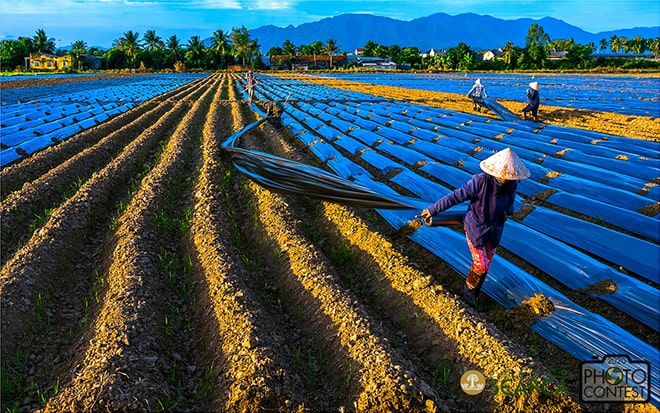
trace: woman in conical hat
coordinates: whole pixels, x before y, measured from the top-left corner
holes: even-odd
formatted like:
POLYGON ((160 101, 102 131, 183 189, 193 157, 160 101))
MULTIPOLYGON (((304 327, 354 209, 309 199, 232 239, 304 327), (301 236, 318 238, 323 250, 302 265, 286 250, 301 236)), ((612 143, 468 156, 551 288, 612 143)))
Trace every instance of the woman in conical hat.
POLYGON ((472 98, 473 102, 473 110, 480 111, 483 106, 485 109, 484 99, 488 97, 485 87, 481 83, 479 78, 477 78, 474 84, 467 94, 468 97, 472 98))
POLYGON ((483 172, 475 175, 462 186, 451 193, 443 197, 423 211, 421 215, 425 219, 429 219, 433 216, 462 202, 469 201, 469 205, 463 221, 468 245, 471 252, 472 262, 464 287, 464 298, 468 304, 480 310, 477 300, 497 248, 501 240, 506 217, 513 214, 515 195, 518 185, 518 181, 529 178, 530 172, 523 162, 511 148, 506 148, 480 162, 480 167, 483 172))
POLYGON ((528 100, 528 104, 522 111, 522 116, 523 120, 527 120, 527 112, 531 112, 531 113, 535 122, 538 120, 538 109, 540 105, 539 85, 537 81, 529 83, 529 88, 526 92, 528 100))

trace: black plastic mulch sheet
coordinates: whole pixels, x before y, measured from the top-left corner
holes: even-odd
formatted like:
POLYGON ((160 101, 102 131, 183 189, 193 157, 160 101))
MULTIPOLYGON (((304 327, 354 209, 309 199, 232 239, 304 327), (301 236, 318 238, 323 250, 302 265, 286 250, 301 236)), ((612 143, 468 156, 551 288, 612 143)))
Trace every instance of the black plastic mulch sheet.
POLYGON ((233 163, 239 171, 262 186, 275 192, 301 195, 332 202, 363 207, 385 209, 410 209, 414 208, 403 198, 395 199, 378 194, 368 188, 314 167, 266 153, 257 151, 253 151, 235 147, 239 138, 249 130, 262 124, 267 118, 254 122, 230 136, 221 146, 231 154, 233 163))

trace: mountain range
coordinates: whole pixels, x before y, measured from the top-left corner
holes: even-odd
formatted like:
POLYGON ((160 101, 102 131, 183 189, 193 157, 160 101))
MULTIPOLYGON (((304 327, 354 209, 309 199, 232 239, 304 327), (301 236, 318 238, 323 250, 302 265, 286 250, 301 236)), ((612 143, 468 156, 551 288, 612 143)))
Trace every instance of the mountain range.
POLYGON ((251 39, 257 39, 264 55, 272 47, 280 47, 287 39, 297 46, 310 44, 316 41, 326 43, 328 39, 335 39, 339 50, 351 53, 357 48, 361 48, 370 40, 385 46, 397 45, 403 47, 417 46, 421 51, 448 49, 463 41, 475 51, 500 48, 510 41, 515 45, 524 47, 529 27, 536 22, 551 39, 566 39, 573 38, 576 43, 585 44, 592 42, 598 47, 602 38, 609 40, 612 35, 623 36, 630 39, 634 37, 653 38, 660 36, 660 27, 642 27, 595 33, 590 33, 558 19, 547 17, 540 19, 523 18, 514 20, 505 20, 485 15, 466 13, 453 16, 443 13, 438 13, 429 16, 407 21, 366 14, 344 14, 297 26, 277 27, 273 25, 262 26, 249 31, 251 39))

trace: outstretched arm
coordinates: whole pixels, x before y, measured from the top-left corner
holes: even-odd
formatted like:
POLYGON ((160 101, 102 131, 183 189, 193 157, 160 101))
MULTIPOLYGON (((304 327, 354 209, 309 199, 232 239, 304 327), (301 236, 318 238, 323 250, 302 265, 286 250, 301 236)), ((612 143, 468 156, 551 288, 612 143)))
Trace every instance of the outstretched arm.
POLYGON ((426 209, 422 211, 422 216, 426 217, 430 217, 465 201, 470 200, 476 197, 478 192, 479 181, 475 176, 462 186, 451 193, 439 199, 438 201, 431 205, 426 209))

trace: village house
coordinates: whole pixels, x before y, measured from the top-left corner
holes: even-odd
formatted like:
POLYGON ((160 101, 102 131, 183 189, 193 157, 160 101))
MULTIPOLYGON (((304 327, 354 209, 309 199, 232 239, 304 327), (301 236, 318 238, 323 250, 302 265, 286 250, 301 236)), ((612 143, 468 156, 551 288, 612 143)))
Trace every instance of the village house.
POLYGON ((422 58, 438 56, 441 57, 445 55, 446 51, 444 50, 436 50, 433 48, 430 49, 430 50, 424 53, 420 53, 422 58))
POLYGON ((503 55, 503 52, 501 48, 500 49, 494 50, 488 50, 484 51, 481 55, 483 61, 490 61, 496 59, 501 59, 503 55))
POLYGON ((67 55, 59 56, 48 54, 30 53, 30 56, 25 58, 26 69, 37 71, 53 71, 64 70, 72 65, 71 55, 67 55))
POLYGON ((361 58, 358 62, 363 67, 369 69, 383 71, 393 71, 397 69, 397 64, 389 59, 374 58, 372 59, 365 58, 361 58))
POLYGON ((102 69, 103 62, 103 58, 99 56, 89 55, 80 55, 78 58, 83 60, 86 67, 92 70, 98 70, 102 69))
POLYGON ((567 51, 557 51, 556 49, 552 48, 551 48, 549 52, 550 52, 548 58, 550 60, 561 60, 566 58, 568 53, 567 51))

